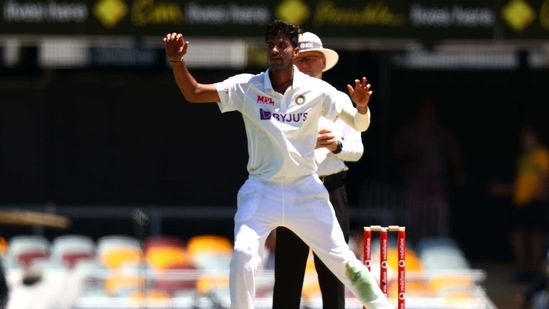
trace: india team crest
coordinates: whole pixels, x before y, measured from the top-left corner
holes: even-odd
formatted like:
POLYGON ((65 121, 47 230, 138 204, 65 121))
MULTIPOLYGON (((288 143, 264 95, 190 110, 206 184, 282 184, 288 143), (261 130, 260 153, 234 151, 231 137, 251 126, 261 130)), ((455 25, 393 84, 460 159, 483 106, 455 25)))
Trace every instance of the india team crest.
POLYGON ((305 97, 302 95, 300 95, 295 98, 295 103, 299 105, 303 105, 301 104, 305 103, 305 97))

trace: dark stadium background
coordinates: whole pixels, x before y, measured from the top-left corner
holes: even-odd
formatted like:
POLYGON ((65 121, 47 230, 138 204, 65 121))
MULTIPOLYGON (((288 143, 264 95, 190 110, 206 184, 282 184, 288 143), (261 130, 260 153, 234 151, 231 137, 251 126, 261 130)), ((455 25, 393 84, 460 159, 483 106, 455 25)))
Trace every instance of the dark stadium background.
MULTIPOLYGON (((40 69, 31 56, 37 51, 29 48, 25 62, 16 68, 0 70, 0 204, 6 207, 23 208, 30 205, 80 208, 99 207, 203 207, 205 212, 218 207, 234 207, 237 190, 246 177, 247 142, 239 113, 221 114, 215 104, 195 105, 187 104, 178 90, 169 67, 161 60, 156 66, 127 68, 113 67, 70 69, 40 69)), ((549 99, 549 71, 529 69, 524 62, 516 69, 408 69, 391 64, 389 52, 341 51, 338 66, 324 75, 326 80, 341 90, 356 77, 367 76, 373 86, 374 94, 371 103, 372 125, 363 135, 365 154, 359 162, 352 163, 348 183, 351 207, 360 208, 359 192, 364 183, 379 182, 398 186, 402 183, 401 172, 390 151, 390 144, 395 133, 408 118, 421 98, 427 95, 435 97, 444 122, 453 130, 464 154, 468 181, 465 188, 454 188, 451 209, 451 232, 470 258, 509 259, 506 200, 495 200, 488 197, 485 189, 488 181, 494 179, 512 179, 515 157, 518 151, 518 127, 527 119, 541 124, 547 137, 546 103, 549 99)), ((183 236, 204 232, 232 233, 232 217, 202 221, 165 218, 162 228, 165 233, 183 236)), ((112 233, 132 233, 133 225, 129 217, 106 220, 79 219, 74 221, 70 231, 98 235, 112 233)), ((213 82, 243 71, 254 73, 262 71, 264 67, 250 67, 243 70, 194 69, 198 81, 213 82)), ((3 236, 32 231, 30 227, 2 227, 3 236)), ((52 236, 63 231, 44 229, 44 234, 52 236)), ((364 223, 354 220, 356 226, 364 223)))

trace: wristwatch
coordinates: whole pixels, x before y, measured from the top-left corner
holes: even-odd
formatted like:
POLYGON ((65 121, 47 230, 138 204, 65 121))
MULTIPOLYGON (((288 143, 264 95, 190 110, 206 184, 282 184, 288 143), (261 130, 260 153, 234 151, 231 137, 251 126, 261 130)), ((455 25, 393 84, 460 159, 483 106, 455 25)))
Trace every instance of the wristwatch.
POLYGON ((336 150, 332 151, 332 153, 337 154, 341 152, 342 151, 343 145, 341 141, 339 139, 338 142, 336 150))

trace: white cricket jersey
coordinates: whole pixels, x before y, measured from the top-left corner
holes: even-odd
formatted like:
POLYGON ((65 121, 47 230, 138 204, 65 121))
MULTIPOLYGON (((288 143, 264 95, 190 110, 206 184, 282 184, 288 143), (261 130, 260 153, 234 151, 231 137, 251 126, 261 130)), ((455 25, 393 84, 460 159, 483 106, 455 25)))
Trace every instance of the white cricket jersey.
POLYGON ((317 171, 314 155, 318 130, 318 124, 321 116, 333 121, 341 111, 347 102, 351 104, 349 97, 321 79, 311 77, 301 72, 294 65, 294 74, 293 85, 282 95, 273 89, 269 76, 269 70, 255 75, 251 74, 239 74, 215 84, 220 98, 219 107, 222 112, 239 111, 243 117, 247 136, 249 157, 247 168, 249 174, 257 176, 267 181, 280 182, 313 174, 317 171))

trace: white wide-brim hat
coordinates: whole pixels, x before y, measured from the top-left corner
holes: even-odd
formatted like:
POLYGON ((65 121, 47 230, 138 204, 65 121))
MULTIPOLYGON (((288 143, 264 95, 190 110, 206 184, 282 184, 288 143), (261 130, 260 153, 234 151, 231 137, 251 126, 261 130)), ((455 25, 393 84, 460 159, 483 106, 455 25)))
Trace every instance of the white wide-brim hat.
POLYGON ((338 61, 339 57, 338 53, 331 49, 324 48, 322 42, 318 36, 313 33, 309 32, 304 33, 299 35, 299 45, 300 53, 302 52, 317 51, 323 53, 326 59, 326 67, 322 70, 324 72, 332 68, 338 61))

